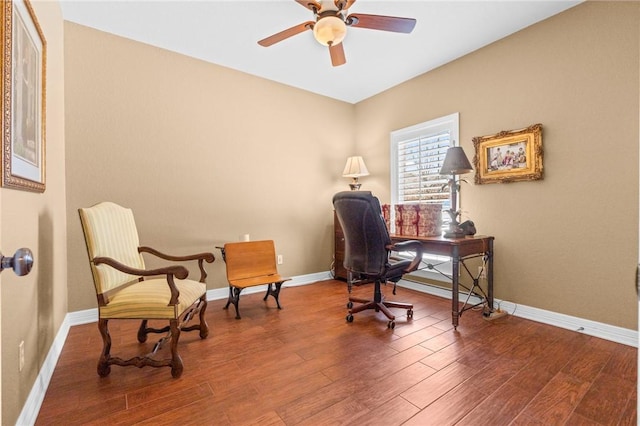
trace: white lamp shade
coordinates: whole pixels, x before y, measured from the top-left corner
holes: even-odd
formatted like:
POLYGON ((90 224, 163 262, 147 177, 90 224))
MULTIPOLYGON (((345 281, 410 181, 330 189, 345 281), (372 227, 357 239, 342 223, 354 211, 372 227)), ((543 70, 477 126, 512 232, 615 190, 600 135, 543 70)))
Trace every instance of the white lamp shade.
POLYGON ((358 177, 370 175, 362 157, 360 156, 354 156, 348 158, 343 172, 343 177, 358 177))
POLYGON ((315 24, 313 28, 314 38, 321 44, 325 46, 336 45, 342 42, 346 35, 346 25, 343 20, 336 16, 326 16, 319 19, 315 24))

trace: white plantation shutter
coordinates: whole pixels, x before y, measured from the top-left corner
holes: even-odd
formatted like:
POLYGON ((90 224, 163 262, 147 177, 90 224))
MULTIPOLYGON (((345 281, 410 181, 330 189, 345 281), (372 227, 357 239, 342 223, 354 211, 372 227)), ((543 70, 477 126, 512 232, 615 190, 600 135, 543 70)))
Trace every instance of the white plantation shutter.
MULTIPOLYGON (((450 209, 448 177, 439 175, 448 147, 455 146, 458 139, 458 126, 459 116, 457 112, 449 115, 395 131, 391 133, 390 159, 391 183, 391 204, 420 203, 443 203, 443 210, 450 209)), ((450 218, 448 214, 443 214, 443 223, 448 222, 450 218)))
POLYGON ((451 131, 446 131, 398 142, 397 147, 397 200, 398 204, 411 203, 426 203, 433 202, 448 203, 449 197, 448 178, 439 174, 448 148, 452 145, 451 131))

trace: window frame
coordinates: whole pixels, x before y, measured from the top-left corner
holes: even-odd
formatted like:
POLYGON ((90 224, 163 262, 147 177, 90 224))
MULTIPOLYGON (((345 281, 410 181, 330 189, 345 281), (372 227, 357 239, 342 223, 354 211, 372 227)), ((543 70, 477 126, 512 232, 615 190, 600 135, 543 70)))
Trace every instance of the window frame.
MULTIPOLYGON (((390 187, 391 205, 398 204, 399 191, 398 184, 398 147, 400 143, 413 139, 429 137, 447 130, 450 132, 451 146, 459 146, 459 113, 457 112, 451 114, 411 126, 390 132, 390 187)), ((423 263, 430 264, 440 264, 439 269, 444 273, 451 275, 451 259, 448 257, 425 254, 423 257, 423 263), (448 266, 446 263, 448 259, 448 266)), ((436 281, 449 281, 439 273, 431 270, 417 270, 414 274, 436 281)), ((391 209, 390 213, 391 217, 390 227, 392 232, 395 230, 395 209, 391 209)), ((459 199, 457 203, 459 206, 459 199)))
POLYGON ((449 146, 459 146, 459 113, 458 112, 437 118, 405 128, 396 130, 390 133, 390 192, 392 205, 398 204, 398 144, 405 141, 422 137, 427 137, 443 132, 441 131, 450 130, 450 139, 453 143, 449 146))

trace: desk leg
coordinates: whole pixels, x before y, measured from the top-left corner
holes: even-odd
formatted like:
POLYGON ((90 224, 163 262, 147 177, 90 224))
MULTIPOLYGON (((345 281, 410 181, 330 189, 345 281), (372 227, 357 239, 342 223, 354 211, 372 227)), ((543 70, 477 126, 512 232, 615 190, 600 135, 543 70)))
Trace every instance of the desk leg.
POLYGON ((457 246, 453 248, 452 259, 452 323, 454 327, 454 330, 456 330, 459 323, 459 318, 460 314, 459 309, 459 264, 460 260, 459 253, 457 246))
POLYGON ((494 299, 493 276, 493 240, 489 240, 489 244, 488 249, 486 253, 487 257, 487 282, 488 302, 489 312, 493 312, 494 306, 494 299))

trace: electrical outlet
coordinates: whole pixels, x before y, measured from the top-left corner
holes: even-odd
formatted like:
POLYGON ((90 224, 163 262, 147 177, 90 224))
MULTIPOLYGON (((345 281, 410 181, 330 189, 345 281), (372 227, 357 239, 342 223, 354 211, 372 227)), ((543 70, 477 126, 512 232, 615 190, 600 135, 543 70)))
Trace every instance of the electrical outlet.
POLYGON ((278 265, 282 265, 283 263, 283 255, 277 255, 277 263, 278 265))
POLYGON ((483 266, 478 266, 478 272, 479 278, 484 279, 486 279, 487 278, 486 273, 486 268, 481 267, 483 266))
POLYGON ((21 372, 23 370, 25 362, 24 343, 24 341, 21 341, 19 345, 19 372, 21 372))

